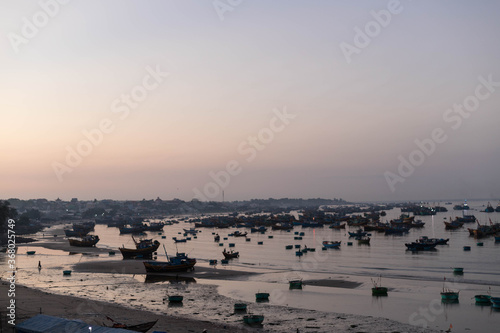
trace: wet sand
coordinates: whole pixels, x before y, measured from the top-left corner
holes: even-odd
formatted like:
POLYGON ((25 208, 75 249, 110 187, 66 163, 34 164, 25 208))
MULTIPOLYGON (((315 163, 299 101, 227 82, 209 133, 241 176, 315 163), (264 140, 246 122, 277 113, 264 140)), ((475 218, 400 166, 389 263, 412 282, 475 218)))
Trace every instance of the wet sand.
MULTIPOLYGON (((122 274, 146 274, 146 273, 142 260, 133 260, 86 262, 79 263, 73 266, 75 272, 103 273, 122 274)), ((257 274, 257 273, 226 269, 221 269, 201 266, 197 265, 193 271, 186 272, 170 273, 160 274, 162 273, 148 274, 148 276, 170 276, 188 278, 219 279, 235 279, 257 274)))
POLYGON ((303 281, 304 285, 320 286, 324 287, 343 288, 353 289, 358 287, 362 285, 362 283, 360 282, 348 281, 344 280, 332 279, 322 279, 320 280, 307 280, 303 281))
MULTIPOLYGON (((79 319, 91 325, 113 325, 106 317, 107 316, 118 322, 130 324, 135 324, 157 320, 158 321, 151 331, 163 331, 171 333, 202 332, 205 328, 209 333, 216 332, 252 332, 252 328, 232 326, 227 324, 219 324, 206 321, 192 319, 168 314, 168 309, 165 310, 166 314, 160 315, 146 311, 133 309, 108 303, 69 296, 57 295, 16 285, 16 323, 19 323, 40 313, 70 319, 79 319)), ((2 295, 7 295, 8 287, 4 280, 0 285, 0 294, 1 322, 0 331, 6 333, 15 332, 12 326, 8 324, 4 309, 8 306, 9 299, 2 295)))

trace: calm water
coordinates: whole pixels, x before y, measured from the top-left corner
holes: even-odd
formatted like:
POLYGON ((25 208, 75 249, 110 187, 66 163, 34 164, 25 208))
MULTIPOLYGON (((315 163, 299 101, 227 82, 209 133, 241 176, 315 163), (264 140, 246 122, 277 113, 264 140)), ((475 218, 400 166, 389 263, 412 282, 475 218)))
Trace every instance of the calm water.
MULTIPOLYGON (((453 323, 453 332, 495 332, 494 327, 500 323, 500 313, 488 307, 477 306, 471 298, 477 294, 486 294, 490 287, 492 296, 500 296, 500 244, 496 244, 493 237, 482 239, 484 246, 479 247, 474 239, 468 235, 467 227, 476 228, 475 223, 465 224, 465 228, 455 231, 444 230, 443 219, 460 215, 462 211, 453 211, 452 205, 445 205, 449 211, 432 216, 416 217, 426 222, 425 228, 412 230, 409 234, 402 236, 386 236, 372 231, 371 245, 359 245, 347 236, 347 231, 324 228, 315 229, 296 227, 291 232, 281 231, 269 231, 265 234, 249 234, 250 239, 229 237, 225 240, 221 239, 236 229, 201 229, 197 239, 177 244, 179 252, 185 252, 199 260, 199 265, 206 265, 209 259, 221 259, 223 248, 229 249, 228 242, 235 243, 235 250, 240 251, 240 258, 232 261, 227 267, 244 270, 259 269, 267 274, 253 276, 247 281, 222 281, 197 279, 198 284, 216 284, 221 295, 253 303, 255 291, 266 291, 271 293, 271 304, 330 312, 348 313, 384 317, 415 325, 441 329, 446 329, 453 323), (311 279, 344 279, 362 284, 355 289, 307 286, 302 291, 288 290, 287 280, 296 278, 311 279), (407 250, 403 244, 422 236, 450 238, 449 245, 437 247, 437 251, 413 253, 407 250), (456 304, 441 304, 439 295, 445 276, 448 287, 460 290, 460 302, 456 304), (383 286, 391 288, 388 297, 376 298, 371 296, 371 278, 381 276, 383 286), (317 248, 315 252, 310 252, 299 258, 295 256, 295 250, 285 250, 287 244, 299 244, 317 248), (341 250, 321 251, 322 240, 342 240, 341 250), (459 277, 452 273, 452 267, 463 267, 465 273, 459 277), (223 247, 213 241, 213 232, 219 233, 223 247), (305 233, 302 240, 293 240, 296 231, 305 233), (464 244, 473 247, 470 252, 463 252, 464 244), (353 246, 347 246, 347 241, 353 241, 353 246)), ((109 274, 81 274, 79 282, 74 277, 66 278, 61 277, 61 269, 70 269, 74 263, 86 261, 122 260, 120 255, 113 257, 107 254, 96 257, 69 255, 65 252, 32 247, 19 248, 17 260, 20 277, 24 284, 69 294, 94 293, 99 297, 111 300, 116 298, 115 294, 105 289, 109 282, 109 274), (35 256, 23 255, 29 249, 38 251, 35 256), (37 269, 38 261, 42 262, 44 268, 39 274, 37 269)), ((128 303, 155 309, 160 305, 144 301, 152 296, 147 291, 154 288, 144 284, 144 276, 134 277, 113 275, 113 284, 118 283, 133 291, 128 303)), ((100 237, 99 248, 116 249, 121 246, 134 246, 130 235, 119 235, 118 229, 97 225, 95 233, 100 237)), ((148 237, 160 240, 172 255, 176 250, 171 238, 192 225, 181 222, 164 228, 165 240, 157 233, 150 233, 148 237)), ((485 202, 468 202, 472 209, 467 214, 475 214, 481 223, 500 222, 500 213, 483 213, 485 202)), ((393 209, 384 219, 388 220, 399 217, 400 209, 393 209)), ((198 286, 185 286, 194 293, 201 292, 198 286)), ((193 308, 175 309, 180 313, 191 313, 193 308)), ((159 250, 159 260, 164 257, 159 250)), ((217 269, 227 269, 219 265, 217 269)), ((202 305, 198 311, 203 312, 202 305)))

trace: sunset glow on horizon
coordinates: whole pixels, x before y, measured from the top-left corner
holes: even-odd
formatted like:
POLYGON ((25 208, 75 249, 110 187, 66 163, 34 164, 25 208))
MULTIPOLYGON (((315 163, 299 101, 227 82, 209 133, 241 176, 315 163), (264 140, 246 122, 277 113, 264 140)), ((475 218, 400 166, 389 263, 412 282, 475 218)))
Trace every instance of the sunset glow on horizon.
POLYGON ((210 1, 70 1, 44 0, 37 2, 5 2, 0 5, 1 64, 0 105, 3 115, 0 176, 3 198, 60 198, 136 200, 144 198, 222 200, 222 190, 227 201, 257 198, 342 198, 349 201, 428 200, 468 198, 499 200, 500 130, 500 45, 498 41, 500 3, 457 1, 422 2, 408 1, 243 1, 223 12, 210 1))

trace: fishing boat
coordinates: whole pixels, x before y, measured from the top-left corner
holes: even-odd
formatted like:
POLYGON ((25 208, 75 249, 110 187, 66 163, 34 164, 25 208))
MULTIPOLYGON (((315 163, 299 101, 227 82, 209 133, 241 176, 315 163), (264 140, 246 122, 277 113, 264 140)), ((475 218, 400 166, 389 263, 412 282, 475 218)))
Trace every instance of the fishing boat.
POLYGON ((132 236, 136 249, 131 249, 123 247, 119 249, 124 259, 125 258, 131 258, 140 257, 144 258, 151 257, 153 253, 157 250, 160 244, 156 239, 153 243, 152 239, 144 239, 137 242, 132 236))
POLYGON ((475 295, 474 297, 476 304, 482 304, 486 305, 491 303, 491 296, 489 295, 475 295))
POLYGON ((256 301, 265 301, 269 299, 269 293, 261 292, 255 294, 256 296, 256 301))
POLYGON ((185 253, 181 253, 177 252, 175 256, 171 256, 169 257, 165 251, 167 257, 167 261, 144 261, 143 263, 147 272, 149 273, 160 272, 172 272, 185 271, 194 269, 196 263, 196 259, 189 258, 185 253))
POLYGON ((491 297, 490 300, 492 304, 492 307, 496 309, 500 309, 500 297, 491 297))
POLYGON ((500 236, 494 236, 495 240, 495 242, 500 242, 500 236))
POLYGON ((258 324, 262 324, 262 323, 264 320, 264 315, 255 315, 251 314, 253 315, 245 315, 243 318, 244 323, 249 325, 258 324))
POLYGON ((217 260, 216 259, 212 259, 210 260, 209 261, 209 265, 216 265, 217 264, 217 260))
POLYGON ((441 293, 440 292, 441 298, 441 300, 446 302, 447 301, 457 301, 459 297, 459 291, 453 291, 447 288, 445 288, 445 284, 446 278, 444 278, 443 287, 443 289, 441 293))
POLYGON ((146 226, 142 224, 138 224, 140 225, 127 226, 123 226, 119 227, 120 233, 120 234, 137 233, 141 233, 145 231, 146 230, 146 226))
POLYGON ((387 296, 388 294, 388 288, 386 287, 382 287, 381 284, 381 277, 379 277, 378 281, 372 279, 373 286, 372 289, 372 296, 387 296))
POLYGON ((191 229, 183 229, 184 233, 189 234, 195 235, 197 232, 197 230, 193 228, 189 228, 191 229))
POLYGON ((246 311, 247 309, 247 304, 245 303, 235 303, 234 306, 234 311, 246 311))
POLYGON ((460 267, 457 267, 453 268, 453 273, 456 274, 463 274, 464 270, 464 268, 460 267))
POLYGON ((156 324, 158 320, 143 323, 134 325, 129 325, 121 323, 119 323, 109 317, 106 316, 107 319, 112 321, 114 325, 110 326, 106 326, 108 327, 115 328, 121 328, 127 330, 144 333, 148 331, 156 324))
POLYGON ((64 270, 63 273, 63 275, 67 276, 71 275, 72 271, 70 270, 64 270))
POLYGON ((455 292, 448 289, 442 289, 444 290, 440 293, 441 295, 441 300, 444 301, 454 301, 458 300, 459 296, 459 291, 455 292))
POLYGON ((293 245, 286 245, 285 248, 288 249, 292 249, 293 247, 293 245))
POLYGON ((303 255, 304 254, 300 251, 296 251, 295 255, 299 257, 303 255))
POLYGON ((228 259, 238 258, 239 256, 239 252, 235 252, 232 250, 228 252, 227 253, 225 248, 223 252, 222 252, 225 258, 228 259))
POLYGON ((371 238, 367 236, 362 236, 364 237, 356 237, 356 239, 358 242, 358 244, 370 244, 370 242, 371 238))
POLYGON ((229 262, 229 260, 227 259, 221 259, 221 264, 224 265, 228 264, 229 262))
POLYGON ((302 289, 302 284, 303 286, 302 280, 292 280, 290 281, 289 282, 289 289, 302 289))
POLYGON ((216 234, 214 237, 214 241, 216 242, 219 242, 220 240, 220 235, 216 234))
POLYGON ((494 212, 495 210, 489 201, 487 204, 487 206, 484 211, 484 212, 489 213, 494 212))
POLYGON ((246 237, 248 233, 246 232, 243 233, 239 231, 235 231, 233 234, 234 237, 246 237))
POLYGON ((365 232, 361 229, 356 230, 358 231, 352 232, 348 232, 350 238, 351 237, 362 237, 367 235, 367 232, 365 232))
POLYGON ((27 251, 26 254, 29 255, 33 255, 37 252, 35 251, 27 251))
POLYGON ((463 246, 463 250, 466 251, 470 251, 471 249, 471 247, 469 246, 463 246))
POLYGON ((176 237, 172 237, 172 239, 173 239, 175 243, 183 243, 187 242, 187 239, 177 239, 176 237))
POLYGON ((340 247, 341 243, 341 241, 323 241, 322 243, 323 247, 329 248, 333 248, 338 249, 340 247))
POLYGON ((80 239, 70 238, 68 239, 70 246, 85 247, 92 247, 96 245, 99 241, 99 236, 95 235, 88 235, 80 239))
POLYGON ((495 212, 500 212, 500 201, 499 203, 495 209, 495 212))
POLYGON ((346 223, 344 223, 336 222, 329 226, 330 229, 345 229, 346 225, 346 223))
POLYGON ((183 302, 183 296, 181 295, 169 295, 168 297, 168 301, 171 303, 179 303, 183 302))
POLYGON ((451 217, 449 222, 444 221, 445 227, 445 229, 450 230, 455 230, 461 228, 463 225, 465 223, 460 221, 454 220, 452 222, 451 217))
POLYGON ((87 235, 90 231, 91 230, 78 230, 68 229, 64 229, 65 236, 68 237, 83 237, 87 235))
POLYGON ((161 231, 165 225, 165 223, 161 222, 152 222, 148 224, 150 225, 144 225, 145 229, 145 231, 161 231))

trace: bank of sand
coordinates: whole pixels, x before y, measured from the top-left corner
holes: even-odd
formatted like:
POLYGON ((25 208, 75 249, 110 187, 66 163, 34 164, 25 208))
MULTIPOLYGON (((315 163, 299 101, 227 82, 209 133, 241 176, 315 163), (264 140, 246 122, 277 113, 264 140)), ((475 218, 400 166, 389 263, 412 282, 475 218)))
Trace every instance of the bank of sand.
MULTIPOLYGON (((16 310, 16 324, 40 313, 70 319, 79 319, 91 325, 113 324, 105 317, 108 316, 116 321, 131 324, 136 324, 151 321, 158 320, 152 331, 164 331, 170 333, 201 332, 205 329, 209 332, 252 332, 251 328, 232 326, 225 324, 219 324, 206 321, 178 317, 170 315, 159 315, 154 313, 103 302, 69 296, 51 294, 46 292, 17 285, 15 290, 16 310)), ((1 282, 0 289, 0 296, 1 322, 0 331, 6 333, 15 332, 14 328, 7 321, 6 310, 9 300, 7 294, 9 287, 5 280, 1 282)))

